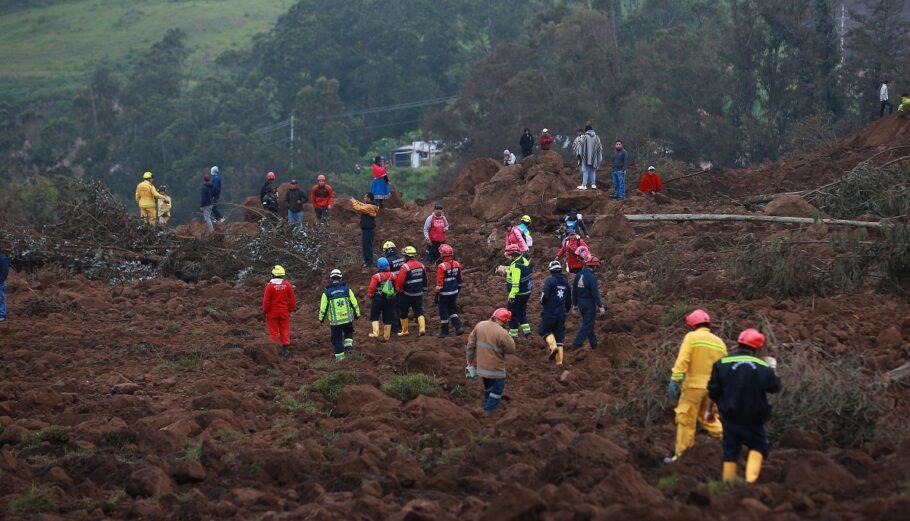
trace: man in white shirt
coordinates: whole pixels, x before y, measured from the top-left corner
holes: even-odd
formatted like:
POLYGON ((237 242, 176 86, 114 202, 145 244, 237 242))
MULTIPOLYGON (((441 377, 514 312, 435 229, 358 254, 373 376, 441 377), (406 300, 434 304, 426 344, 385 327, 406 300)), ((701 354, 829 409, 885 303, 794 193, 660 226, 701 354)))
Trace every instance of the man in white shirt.
POLYGON ((888 80, 882 82, 880 89, 880 117, 883 117, 885 108, 887 106, 889 110, 889 115, 893 113, 893 106, 889 100, 888 85, 888 80))

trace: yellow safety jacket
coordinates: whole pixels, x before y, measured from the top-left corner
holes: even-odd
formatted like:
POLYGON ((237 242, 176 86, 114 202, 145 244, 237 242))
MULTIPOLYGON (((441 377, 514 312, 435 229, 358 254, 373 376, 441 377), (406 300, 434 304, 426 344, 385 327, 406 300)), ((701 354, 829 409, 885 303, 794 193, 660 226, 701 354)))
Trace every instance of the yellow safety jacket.
POLYGON ((724 342, 706 327, 701 327, 685 335, 679 353, 672 370, 672 379, 678 382, 685 379, 684 386, 689 388, 706 389, 711 376, 713 364, 728 354, 724 342))
POLYGON ((172 206, 171 197, 164 196, 159 203, 159 215, 165 217, 163 216, 169 217, 172 206))
POLYGON ((153 185, 150 180, 144 180, 137 185, 135 192, 135 200, 140 208, 154 208, 156 199, 162 198, 153 185))

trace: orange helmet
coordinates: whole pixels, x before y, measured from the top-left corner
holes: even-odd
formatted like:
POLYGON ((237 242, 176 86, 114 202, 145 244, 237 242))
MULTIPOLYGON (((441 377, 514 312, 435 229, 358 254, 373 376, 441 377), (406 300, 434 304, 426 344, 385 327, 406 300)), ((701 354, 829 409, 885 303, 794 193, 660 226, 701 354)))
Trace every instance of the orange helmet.
POLYGON ((499 320, 504 323, 507 323, 511 321, 512 315, 511 311, 505 308, 497 308, 492 314, 491 318, 495 318, 499 320))
POLYGON ((274 172, 268 172, 267 175, 267 180, 275 180, 276 178, 276 176, 274 172))
POLYGON ((599 258, 591 256, 586 262, 586 266, 599 266, 600 262, 599 258))
POLYGON ((761 332, 753 328, 748 328, 740 333, 737 342, 740 344, 745 345, 754 349, 758 349, 764 346, 766 338, 761 332))
POLYGON ((506 247, 505 251, 505 255, 506 257, 510 257, 515 255, 520 254, 520 250, 519 246, 514 244, 511 244, 506 247))
POLYGON ((450 257, 454 255, 454 248, 447 244, 442 244, 439 248, 439 254, 443 257, 450 257))
POLYGON ((692 327, 696 326, 700 324, 710 324, 711 320, 708 314, 704 310, 700 309, 696 309, 685 317, 685 322, 687 326, 692 327))

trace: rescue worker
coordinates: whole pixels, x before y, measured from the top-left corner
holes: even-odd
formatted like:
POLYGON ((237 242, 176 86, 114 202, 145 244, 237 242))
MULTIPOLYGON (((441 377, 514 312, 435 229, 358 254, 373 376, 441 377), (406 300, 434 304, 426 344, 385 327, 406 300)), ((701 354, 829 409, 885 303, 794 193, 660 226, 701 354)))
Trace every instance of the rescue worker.
POLYGON ((646 174, 641 178, 638 190, 645 195, 652 195, 661 191, 663 187, 663 183, 654 166, 649 166, 646 174))
POLYGON ((542 134, 538 137, 540 149, 542 151, 549 150, 553 142, 554 138, 550 134, 547 128, 542 129, 542 134))
POLYGON ((289 325, 290 313, 296 308, 296 300, 293 286, 288 281, 284 280, 285 270, 281 265, 275 265, 271 272, 273 277, 267 285, 263 296, 262 309, 265 314, 270 337, 272 340, 280 343, 280 355, 286 358, 290 356, 289 348, 290 342, 290 332, 289 325))
POLYGON ((504 225, 507 227, 505 246, 507 248, 513 245, 517 247, 520 253, 525 254, 530 250, 521 229, 512 222, 509 222, 504 225))
POLYGON ((450 322, 454 327, 457 336, 463 334, 463 329, 457 308, 457 300, 462 283, 462 265, 453 258, 454 250, 449 244, 442 244, 439 249, 442 259, 437 268, 435 292, 435 296, 439 311, 441 330, 438 336, 443 339, 448 336, 450 322))
POLYGON ((391 336, 393 322, 396 316, 394 308, 397 292, 395 286, 396 275, 390 271, 390 264, 385 257, 380 257, 377 261, 378 272, 371 277, 368 292, 371 302, 370 316, 372 332, 368 336, 372 338, 381 338, 382 342, 387 342, 391 336), (382 318, 382 331, 380 334, 380 314, 382 318))
POLYGON ((268 186, 266 193, 262 200, 263 208, 269 213, 265 214, 270 218, 276 221, 278 220, 278 214, 280 210, 280 205, 279 200, 275 186, 268 186))
POLYGON ((577 274, 584 268, 585 264, 584 260, 576 253, 580 248, 584 247, 587 252, 588 245, 583 240, 579 238, 577 231, 573 228, 569 232, 566 240, 558 252, 554 260, 557 260, 564 255, 566 256, 567 264, 570 273, 577 274))
POLYGON ((287 215, 288 223, 292 225, 295 224, 299 227, 303 227, 303 215, 304 193, 300 188, 296 179, 290 180, 290 187, 285 193, 285 204, 287 208, 287 215))
POLYGON ((685 323, 692 330, 685 335, 673 368, 667 394, 671 401, 679 400, 675 409, 677 430, 674 456, 665 458, 665 463, 673 463, 689 448, 695 444, 696 427, 699 423, 712 437, 719 438, 724 430, 718 421, 705 421, 708 400, 707 388, 713 366, 716 361, 727 355, 727 349, 723 341, 711 332, 711 319, 703 309, 696 309, 685 317, 685 323))
POLYGON ((153 185, 153 173, 148 171, 143 174, 143 180, 137 186, 135 190, 134 198, 140 210, 140 218, 144 220, 149 224, 155 224, 157 219, 156 210, 156 201, 163 198, 153 185))
POLYGON ((518 336, 519 326, 525 338, 531 337, 531 329, 527 316, 527 306, 532 288, 530 261, 520 252, 517 246, 511 245, 506 248, 505 255, 511 261, 506 276, 506 288, 508 295, 508 309, 512 315, 509 324, 509 333, 513 338, 518 336))
POLYGON ((600 297, 596 276, 594 272, 600 265, 599 259, 592 256, 586 247, 581 247, 575 253, 585 261, 585 267, 575 276, 571 298, 573 305, 577 308, 582 318, 582 325, 572 344, 572 349, 579 349, 587 339, 592 349, 597 349, 597 338, 594 330, 595 318, 595 313, 601 316, 605 315, 605 310, 600 297))
POLYGON ((330 274, 331 282, 322 293, 318 318, 321 323, 328 317, 331 331, 331 340, 334 350, 336 362, 341 362, 346 358, 346 354, 353 351, 353 338, 354 332, 353 321, 361 316, 360 310, 354 292, 347 287, 342 281, 342 272, 334 268, 330 274))
POLYGON ((396 288, 399 294, 401 337, 409 334, 408 310, 413 310, 418 325, 420 337, 426 334, 426 325, 423 307, 423 298, 424 292, 428 287, 428 278, 425 266, 416 259, 417 251, 413 246, 406 246, 403 251, 406 261, 400 269, 396 278, 396 288))
POLYGON ((311 200, 316 215, 317 221, 323 221, 328 219, 329 211, 333 208, 334 202, 334 191, 332 187, 326 183, 326 176, 321 174, 317 178, 317 184, 313 185, 311 189, 311 200))
POLYGON ((497 308, 489 320, 479 322, 470 333, 466 349, 467 360, 466 377, 473 379, 480 375, 482 380, 484 392, 484 411, 492 413, 499 407, 504 391, 506 380, 506 370, 505 363, 506 355, 515 352, 515 344, 513 338, 504 329, 512 319, 512 313, 504 308, 497 308))
MULTIPOLYGON (((397 274, 400 270, 405 261, 404 257, 397 249, 396 245, 391 241, 386 241, 383 245, 383 252, 390 265, 391 272, 397 274)), ((400 301, 399 295, 397 291, 394 300, 394 308, 395 318, 392 324, 392 332, 398 336, 402 336, 400 317, 399 315, 400 301)))
POLYGON ((910 95, 906 94, 902 94, 901 97, 901 101, 899 105, 897 110, 900 112, 904 111, 905 107, 910 107, 910 95))
POLYGON ((446 233, 449 228, 449 224, 442 211, 443 207, 440 203, 436 203, 432 214, 427 217, 424 224, 423 231, 426 246, 425 259, 425 263, 430 264, 436 264, 440 257, 439 248, 446 241, 446 233))
POLYGON ((171 217, 172 205, 172 199, 168 196, 166 185, 161 185, 158 189, 159 193, 163 198, 159 201, 158 210, 158 223, 166 227, 171 217))
POLYGON ((262 203, 269 192, 269 188, 274 186, 276 178, 276 174, 273 172, 268 172, 266 176, 266 181, 263 185, 260 192, 260 199, 262 203))
POLYGON ((523 215, 520 219, 520 221, 517 227, 522 234, 522 237, 528 249, 523 253, 528 255, 531 247, 533 247, 533 239, 530 233, 529 228, 532 218, 528 215, 523 215))
POLYGON ((745 471, 746 483, 754 483, 758 479, 763 461, 768 456, 769 444, 764 425, 771 417, 772 408, 767 399, 767 393, 778 393, 782 388, 781 380, 775 373, 777 362, 772 358, 761 359, 755 356, 755 352, 765 345, 765 336, 755 329, 750 328, 741 332, 737 340, 738 348, 732 355, 723 358, 714 364, 708 386, 708 394, 712 403, 716 402, 723 428, 723 478, 726 483, 735 480, 742 444, 749 449, 745 471))
POLYGON ((562 365, 564 360, 565 323, 566 317, 572 306, 571 289, 568 280, 562 273, 562 266, 558 259, 550 262, 548 269, 551 275, 545 282, 540 298, 541 308, 541 321, 538 327, 538 334, 545 340, 549 350, 549 360, 556 360, 556 365, 562 365))
POLYGON ((581 214, 574 208, 573 208, 564 216, 563 221, 565 228, 566 235, 570 234, 570 230, 577 232, 579 236, 583 235, 587 238, 590 238, 588 230, 581 214))
POLYGON ((373 263, 373 241, 375 237, 376 219, 380 208, 374 203, 374 199, 372 193, 364 193, 363 203, 351 198, 351 202, 353 210, 360 215, 360 226, 362 237, 362 241, 363 267, 371 267, 373 263))

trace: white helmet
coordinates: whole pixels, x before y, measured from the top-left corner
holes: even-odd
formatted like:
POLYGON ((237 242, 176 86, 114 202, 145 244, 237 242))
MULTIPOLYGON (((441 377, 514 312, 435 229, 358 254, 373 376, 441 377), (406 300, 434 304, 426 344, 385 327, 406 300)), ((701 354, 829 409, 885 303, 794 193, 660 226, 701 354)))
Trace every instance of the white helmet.
POLYGON ((562 270, 562 266, 559 260, 554 260, 549 263, 548 270, 555 273, 557 272, 561 272, 562 270))
POLYGON ((341 278, 343 277, 342 272, 338 269, 333 269, 330 274, 330 278, 341 278))

